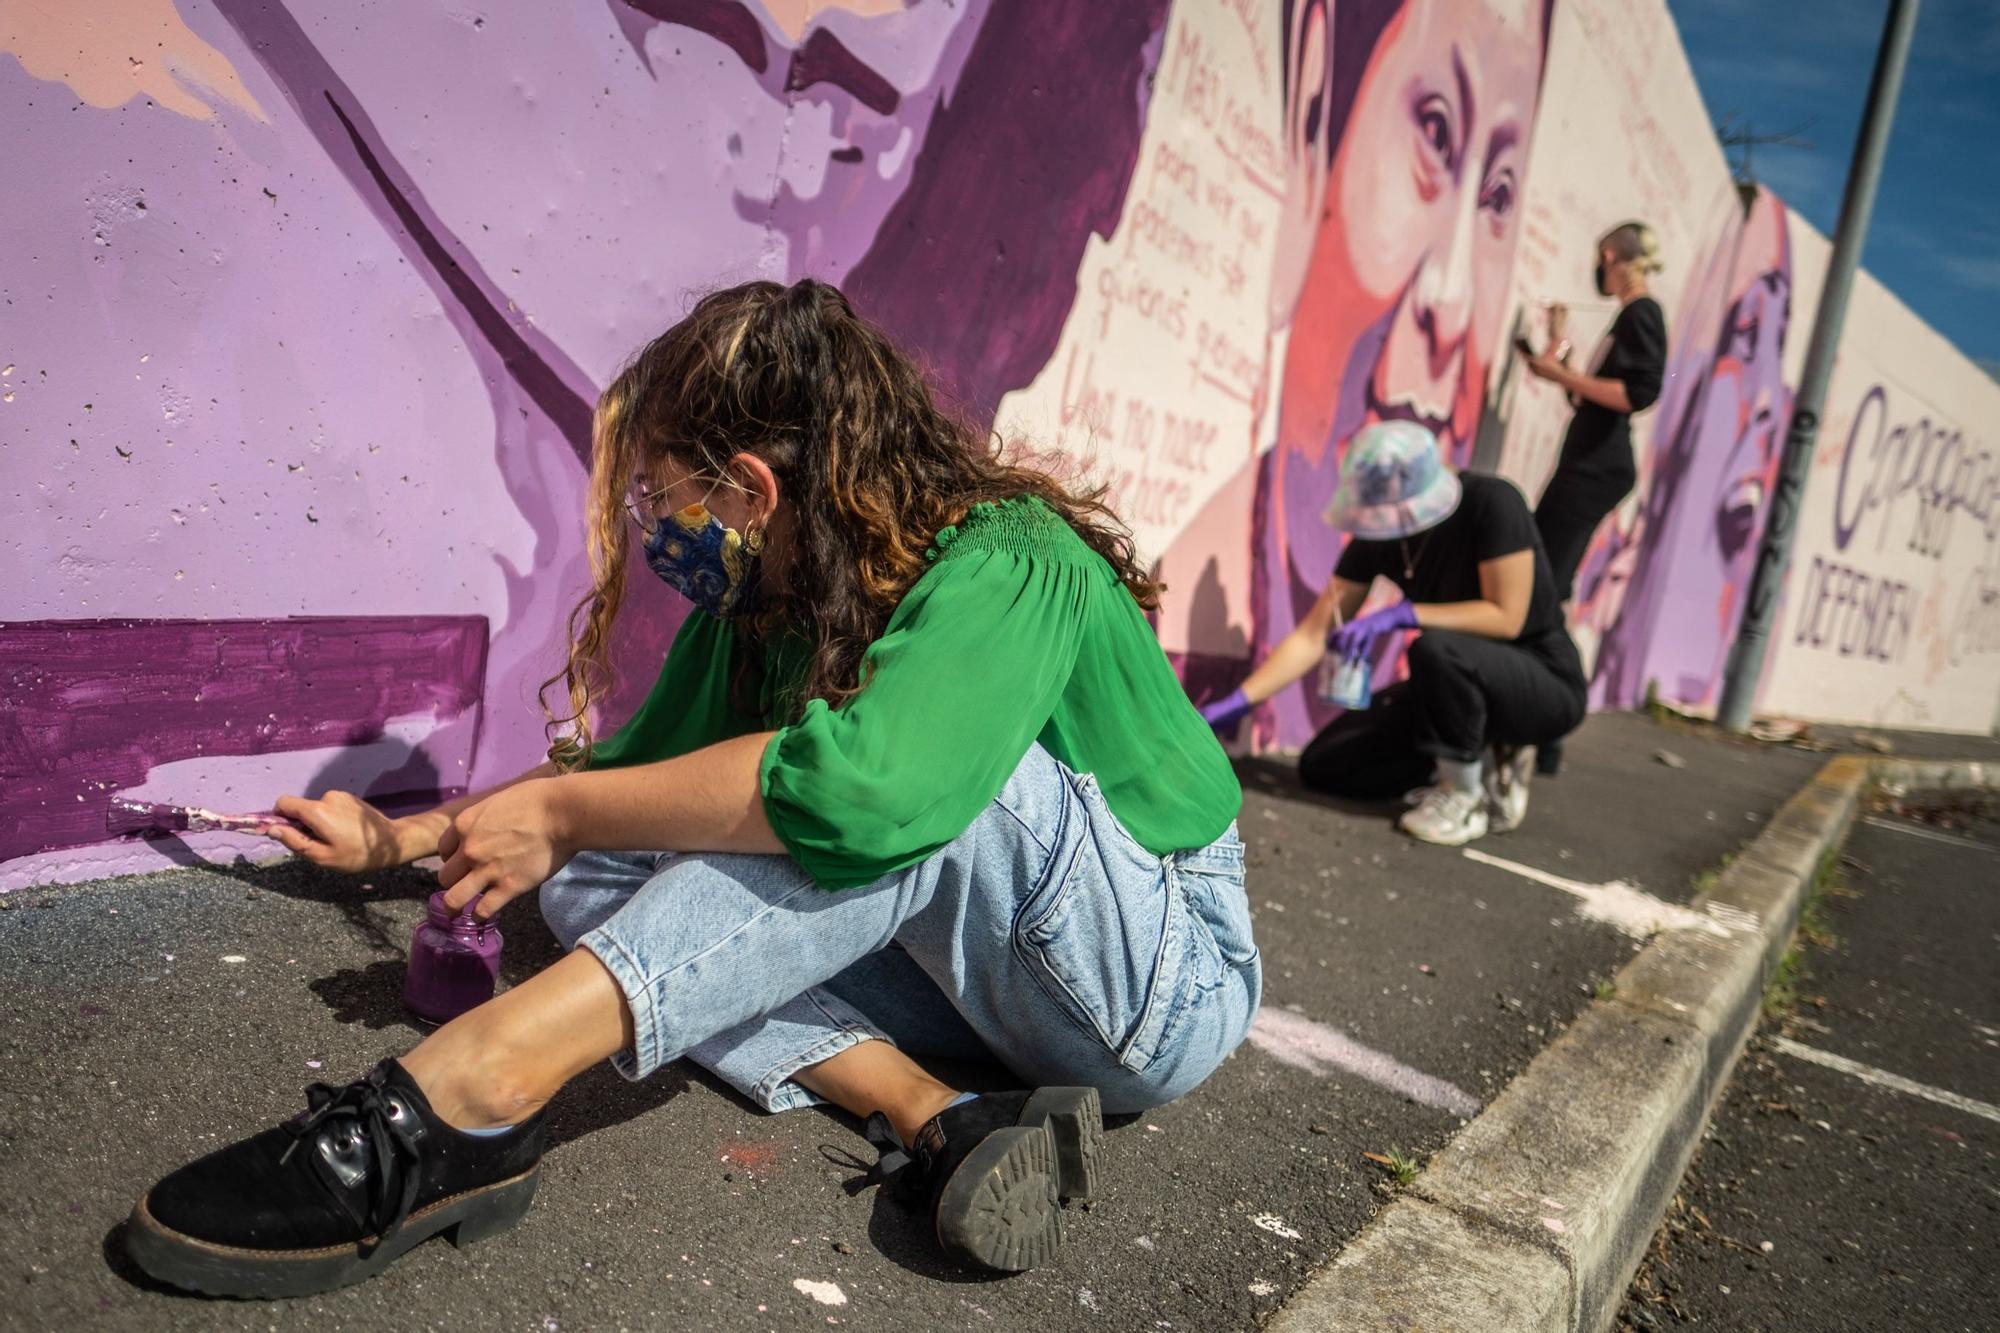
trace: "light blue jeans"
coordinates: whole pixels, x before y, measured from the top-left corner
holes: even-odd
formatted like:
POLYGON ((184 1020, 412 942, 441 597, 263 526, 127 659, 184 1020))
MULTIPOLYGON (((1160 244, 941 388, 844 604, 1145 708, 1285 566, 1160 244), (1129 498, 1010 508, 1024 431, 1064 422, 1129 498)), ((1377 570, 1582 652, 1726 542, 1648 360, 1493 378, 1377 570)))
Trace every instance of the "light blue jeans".
POLYGON ((891 1040, 910 1055, 1000 1061, 1027 1085, 1095 1085, 1108 1111, 1135 1111, 1169 1101, 1199 1084, 1243 1038, 1261 997, 1261 967, 1243 887, 1243 851, 1234 827, 1206 848, 1157 857, 1137 844, 1112 815, 1094 779, 1072 773, 1037 745, 967 831, 924 862, 862 888, 825 892, 790 857, 751 854, 582 852, 540 889, 543 914, 566 948, 585 947, 604 963, 624 992, 633 1019, 634 1047, 613 1058, 621 1073, 635 1079, 686 1055, 769 1111, 816 1103, 792 1075, 867 1039, 891 1040))

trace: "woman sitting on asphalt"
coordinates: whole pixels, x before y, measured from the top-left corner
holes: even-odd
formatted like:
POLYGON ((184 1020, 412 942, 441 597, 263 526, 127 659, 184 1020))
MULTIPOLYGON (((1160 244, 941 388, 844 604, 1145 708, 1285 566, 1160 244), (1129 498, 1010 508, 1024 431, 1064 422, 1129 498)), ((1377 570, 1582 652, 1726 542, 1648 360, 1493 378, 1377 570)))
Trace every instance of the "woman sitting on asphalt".
POLYGON ((634 1080, 686 1055, 771 1112, 827 1100, 866 1118, 889 1168, 927 1186, 940 1242, 960 1261, 1010 1271, 1046 1261, 1062 1237, 1058 1197, 1088 1198, 1098 1189, 1100 1108, 1130 1112, 1174 1099, 1203 1081, 1244 1037, 1262 988, 1234 823, 1241 796, 1228 760, 1181 690, 1144 617, 1156 594, 1112 515, 1043 474, 1011 466, 936 405, 920 374, 835 288, 809 280, 787 288, 761 281, 714 294, 636 356, 599 403, 589 512, 595 586, 581 606, 551 762, 500 788, 393 822, 348 795, 281 801, 286 846, 323 865, 356 872, 439 853, 447 907, 486 916, 535 889, 567 956, 344 1087, 315 1086, 307 1113, 173 1172, 139 1200, 126 1232, 131 1253, 155 1277, 216 1295, 306 1294, 370 1276, 434 1233, 465 1243, 517 1222, 536 1187, 546 1104, 569 1079, 606 1057, 634 1080), (693 604, 650 697, 622 730, 594 743, 588 722, 632 546, 693 604), (999 1060, 1024 1088, 973 1097, 928 1076, 909 1055, 999 1060))
POLYGON ((1350 445, 1327 520, 1350 535, 1330 582, 1307 617, 1230 696, 1201 710, 1218 730, 1232 728, 1250 709, 1304 676, 1332 650, 1343 662, 1373 663, 1386 636, 1417 630, 1408 652, 1408 679, 1334 719, 1299 758, 1302 783, 1314 789, 1360 799, 1380 799, 1422 787, 1401 828, 1424 841, 1455 845, 1517 826, 1525 814, 1534 746, 1572 731, 1586 712, 1586 684, 1577 652, 1565 629, 1550 567, 1524 499, 1514 485, 1497 477, 1455 473, 1443 462, 1433 433, 1404 420, 1364 428, 1350 445), (1378 576, 1396 585, 1400 600, 1356 618, 1378 576))

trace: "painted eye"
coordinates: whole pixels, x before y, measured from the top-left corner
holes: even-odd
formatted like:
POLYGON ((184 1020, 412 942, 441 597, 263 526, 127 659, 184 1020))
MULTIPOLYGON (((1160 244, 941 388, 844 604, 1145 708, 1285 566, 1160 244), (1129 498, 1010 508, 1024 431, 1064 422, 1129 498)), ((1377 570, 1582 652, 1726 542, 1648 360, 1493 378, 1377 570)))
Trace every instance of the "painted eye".
POLYGON ((1453 156, 1453 130, 1449 105, 1443 97, 1433 94, 1421 100, 1416 109, 1415 116, 1420 135, 1432 152, 1449 166, 1453 156))
POLYGON ((1514 174, 1511 169, 1502 172, 1488 184, 1481 197, 1481 204, 1499 220, 1509 216, 1514 206, 1516 193, 1514 174))

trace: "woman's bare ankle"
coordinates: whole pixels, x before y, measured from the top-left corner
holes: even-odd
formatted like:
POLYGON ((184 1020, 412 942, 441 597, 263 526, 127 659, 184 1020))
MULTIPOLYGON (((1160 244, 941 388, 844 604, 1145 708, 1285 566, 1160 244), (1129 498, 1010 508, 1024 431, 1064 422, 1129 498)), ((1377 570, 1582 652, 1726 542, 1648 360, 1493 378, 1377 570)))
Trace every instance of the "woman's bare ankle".
POLYGON ((520 1123, 538 1112, 552 1094, 536 1089, 518 1075, 495 1046, 471 1031, 451 1029, 473 1017, 468 1015, 442 1028, 399 1060, 424 1093, 434 1113, 451 1126, 461 1129, 500 1128, 520 1123))

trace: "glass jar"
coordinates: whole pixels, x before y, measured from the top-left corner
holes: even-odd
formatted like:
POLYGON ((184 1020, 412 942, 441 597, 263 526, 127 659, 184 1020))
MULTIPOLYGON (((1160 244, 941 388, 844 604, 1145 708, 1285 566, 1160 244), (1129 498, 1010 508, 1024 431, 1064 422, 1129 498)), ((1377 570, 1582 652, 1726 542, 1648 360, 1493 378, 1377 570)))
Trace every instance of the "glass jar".
POLYGON ((426 917, 413 932, 404 993, 405 1005, 420 1018, 442 1024, 492 998, 496 987, 503 937, 497 925, 474 917, 469 907, 455 917, 445 903, 445 892, 439 889, 428 900, 426 917))
POLYGON ((1351 711, 1368 709, 1371 698, 1372 661, 1366 653, 1343 659, 1330 651, 1323 663, 1320 696, 1322 701, 1351 711))

